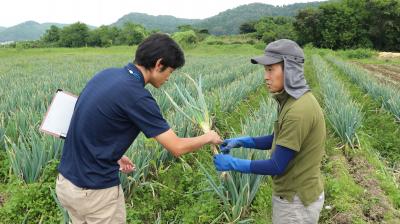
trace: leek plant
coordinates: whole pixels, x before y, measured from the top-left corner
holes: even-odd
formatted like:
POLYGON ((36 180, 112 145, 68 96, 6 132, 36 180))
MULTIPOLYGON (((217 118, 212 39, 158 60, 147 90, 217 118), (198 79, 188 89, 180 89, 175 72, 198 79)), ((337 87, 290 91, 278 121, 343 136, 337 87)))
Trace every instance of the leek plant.
POLYGON ((334 64, 346 74, 354 83, 358 85, 373 98, 382 104, 383 107, 394 115, 400 123, 400 91, 393 88, 393 86, 381 83, 375 78, 374 79, 372 75, 368 75, 369 71, 358 67, 359 66, 352 65, 332 56, 326 58, 334 64))
POLYGON ((27 134, 21 134, 16 142, 5 136, 6 142, 6 151, 11 164, 12 169, 15 175, 17 176, 27 183, 31 183, 37 181, 40 177, 42 173, 44 168, 50 160, 59 159, 62 147, 60 139, 48 138, 44 136, 39 134, 34 130, 31 129, 27 134))
MULTIPOLYGON (((208 181, 211 187, 220 199, 223 205, 224 211, 214 222, 216 222, 223 218, 230 223, 245 223, 251 221, 250 219, 243 219, 248 213, 252 202, 265 176, 259 175, 236 172, 231 171, 227 172, 226 178, 218 181, 214 178, 200 162, 198 162, 208 181)), ((276 112, 276 103, 271 99, 269 98, 261 102, 258 112, 255 113, 247 118, 242 126, 242 135, 258 136, 271 134, 273 130, 273 125, 277 115, 276 112)), ((264 151, 240 148, 231 150, 232 155, 239 158, 254 160, 267 159, 268 153, 264 151)))
MULTIPOLYGON (((72 55, 68 57, 56 57, 44 54, 39 57, 16 56, 0 63, 0 148, 6 149, 13 167, 13 173, 29 182, 40 177, 41 170, 37 170, 36 175, 30 174, 20 161, 33 156, 35 161, 44 165, 36 165, 43 168, 49 158, 59 158, 59 152, 53 156, 47 156, 54 151, 61 151, 62 141, 47 136, 42 138, 36 129, 47 109, 56 90, 60 88, 79 95, 88 80, 97 72, 109 67, 122 67, 128 55, 95 55, 89 58, 84 55, 72 55), (42 151, 38 149, 42 144, 42 151), (26 155, 20 158, 16 156, 26 155)), ((207 99, 213 89, 223 83, 225 87, 236 80, 245 80, 246 71, 258 66, 247 65, 248 57, 215 56, 215 60, 208 57, 191 57, 186 66, 176 72, 196 74, 195 79, 202 78, 202 88, 207 99)), ((175 113, 171 110, 173 106, 166 95, 160 91, 152 91, 152 87, 147 85, 159 104, 162 111, 171 123, 173 128, 182 136, 192 136, 197 129, 180 113, 175 113)), ((173 91, 176 83, 180 88, 184 88, 193 95, 197 92, 196 87, 192 85, 192 81, 181 74, 171 76, 171 81, 163 87, 181 107, 185 107, 179 92, 173 91)), ((158 154, 150 154, 150 161, 155 161, 158 165, 174 159, 169 152, 162 150, 161 146, 155 144, 154 149, 158 154)), ((207 129, 211 124, 201 126, 207 129)), ((147 159, 144 154, 138 157, 147 159)), ((135 155, 140 152, 132 150, 135 155)))
POLYGON ((140 134, 135 140, 134 142, 127 151, 125 155, 130 158, 135 165, 135 171, 129 174, 120 173, 120 177, 121 185, 124 191, 125 195, 129 196, 133 191, 135 186, 139 185, 140 182, 145 182, 150 171, 149 167, 152 160, 156 160, 157 156, 157 152, 153 146, 146 144, 146 139, 144 135, 140 134))
POLYGON ((1 111, 0 113, 0 150, 4 149, 5 147, 4 141, 5 141, 4 137, 5 133, 5 128, 4 130, 5 124, 4 119, 4 115, 1 111))
POLYGON ((357 139, 356 132, 362 123, 362 119, 363 115, 359 104, 352 100, 348 93, 340 82, 336 80, 332 71, 321 57, 313 54, 312 61, 320 85, 324 100, 325 110, 327 118, 335 132, 344 144, 348 143, 352 147, 354 147, 355 140, 357 139))
POLYGON ((233 69, 230 67, 226 68, 225 70, 219 71, 211 75, 208 75, 204 76, 203 84, 204 88, 203 89, 207 92, 215 88, 218 88, 226 85, 227 84, 231 83, 236 80, 254 72, 258 67, 253 65, 249 63, 244 63, 243 65, 237 66, 237 67, 233 69))
MULTIPOLYGON (((190 92, 183 88, 181 88, 175 84, 176 89, 182 100, 184 109, 181 108, 170 95, 165 91, 166 95, 176 110, 180 112, 183 116, 194 124, 199 126, 204 134, 210 131, 212 126, 212 121, 203 92, 202 87, 202 80, 200 75, 198 82, 197 82, 187 74, 185 73, 185 77, 189 79, 195 87, 197 92, 197 97, 192 96, 190 92)), ((212 145, 212 150, 214 154, 218 154, 218 151, 216 147, 212 145)))
MULTIPOLYGON (((166 119, 170 122, 171 126, 172 129, 176 132, 178 136, 185 137, 189 137, 195 135, 197 131, 196 127, 187 119, 181 113, 173 111, 171 111, 166 115, 166 119)), ((175 157, 168 151, 163 149, 163 147, 159 144, 158 143, 157 148, 160 153, 160 154, 157 161, 157 167, 161 166, 161 165, 173 160, 175 160, 175 157)))
MULTIPOLYGON (((191 81, 186 78, 184 74, 196 74, 191 77, 197 80, 201 75, 202 79, 202 88, 205 95, 209 95, 210 91, 214 91, 213 89, 217 87, 223 87, 236 80, 255 70, 258 66, 252 66, 247 63, 248 59, 247 57, 218 57, 219 64, 211 63, 214 62, 207 57, 201 58, 197 57, 188 59, 189 65, 182 68, 172 75, 170 79, 171 81, 163 86, 164 91, 168 92, 175 102, 179 105, 183 104, 182 100, 179 94, 172 90, 176 87, 171 83, 173 83, 180 87, 185 89, 192 94, 196 94, 196 88, 191 83, 191 81)), ((152 86, 147 85, 146 88, 148 88, 157 101, 162 111, 165 112, 169 111, 173 106, 169 101, 166 95, 159 91, 155 91, 152 86)))
MULTIPOLYGON (((124 190, 125 195, 128 197, 133 193, 135 187, 147 181, 147 177, 151 171, 151 165, 156 166, 156 169, 166 163, 175 159, 168 151, 164 150, 162 146, 151 139, 147 139, 141 132, 134 142, 127 151, 125 155, 129 157, 135 165, 135 170, 133 173, 127 174, 120 173, 121 184, 124 190)), ((182 136, 186 136, 190 135, 190 123, 187 123, 184 117, 179 113, 174 113, 172 112, 166 115, 174 121, 172 126, 177 133, 182 136)))
POLYGON ((232 82, 227 85, 214 90, 208 97, 211 108, 215 108, 216 104, 220 105, 222 112, 229 112, 233 111, 236 105, 244 99, 252 92, 253 92, 263 84, 262 77, 262 71, 257 69, 253 72, 232 82))

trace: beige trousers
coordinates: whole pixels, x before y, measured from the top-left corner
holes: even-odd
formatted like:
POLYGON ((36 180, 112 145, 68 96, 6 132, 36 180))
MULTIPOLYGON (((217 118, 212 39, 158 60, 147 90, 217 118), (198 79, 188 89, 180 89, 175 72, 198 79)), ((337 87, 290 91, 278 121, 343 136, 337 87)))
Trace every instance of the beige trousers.
POLYGON ((322 209, 324 202, 324 192, 322 192, 318 199, 314 202, 307 206, 308 207, 304 206, 300 199, 296 194, 292 203, 278 196, 273 195, 272 200, 273 209, 272 214, 272 220, 273 224, 314 224, 318 223, 320 213, 322 209))
POLYGON ((73 224, 122 224, 126 223, 126 216, 125 203, 123 191, 121 185, 103 189, 86 189, 78 187, 71 183, 70 181, 59 174, 56 183, 56 193, 61 205, 67 210, 73 224))

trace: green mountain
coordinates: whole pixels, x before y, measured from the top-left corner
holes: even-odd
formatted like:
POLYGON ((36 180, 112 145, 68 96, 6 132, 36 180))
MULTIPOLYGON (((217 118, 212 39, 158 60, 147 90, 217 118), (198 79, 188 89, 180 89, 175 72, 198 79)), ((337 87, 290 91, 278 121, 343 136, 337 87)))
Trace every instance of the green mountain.
POLYGON ((40 24, 36 22, 32 21, 28 21, 5 29, 4 30, 0 30, 0 42, 9 41, 30 40, 35 40, 40 38, 47 29, 49 29, 51 25, 55 25, 60 27, 65 26, 64 24, 50 23, 46 23, 40 24))
POLYGON ((163 32, 171 33, 177 31, 177 26, 182 25, 189 24, 193 24, 201 20, 195 19, 185 19, 173 17, 174 16, 164 15, 154 16, 142 13, 131 13, 122 17, 116 22, 113 25, 120 27, 126 22, 131 22, 143 25, 146 29, 155 30, 159 30, 163 32))
POLYGON ((180 25, 188 24, 198 28, 203 28, 208 29, 211 33, 216 35, 229 34, 237 34, 239 31, 240 24, 253 20, 257 20, 265 16, 295 16, 298 10, 310 7, 318 7, 322 2, 311 2, 309 3, 298 3, 282 6, 276 6, 259 3, 254 3, 240 6, 236 8, 224 11, 215 16, 210 17, 202 20, 177 18, 172 16, 154 16, 142 13, 131 13, 120 18, 117 22, 111 25, 121 26, 126 22, 131 22, 140 24, 149 29, 154 29, 170 33, 176 31, 176 27, 180 25))
MULTIPOLYGON (((126 22, 131 22, 143 25, 145 28, 152 30, 159 30, 163 32, 171 33, 177 30, 177 26, 188 24, 198 28, 208 29, 210 33, 217 35, 232 34, 238 34, 240 25, 246 22, 259 19, 265 16, 294 16, 299 9, 310 7, 318 7, 322 2, 311 2, 309 3, 298 3, 282 6, 276 6, 259 3, 254 3, 237 7, 236 8, 227 10, 216 15, 202 20, 196 19, 184 19, 166 15, 154 16, 141 13, 131 13, 122 17, 116 22, 110 25, 121 26, 126 22)), ((62 27, 66 24, 46 23, 40 24, 33 21, 28 21, 9 28, 0 27, 0 42, 8 41, 29 40, 35 40, 40 38, 51 25, 62 27)), ((88 27, 92 29, 96 27, 90 26, 88 27)))
POLYGON ((311 2, 309 3, 297 3, 289 5, 281 6, 275 6, 266 4, 258 3, 254 3, 240 6, 236 8, 227 10, 222 12, 215 16, 207 18, 194 25, 200 28, 208 29, 210 33, 217 35, 238 34, 240 25, 246 22, 254 20, 258 20, 262 17, 269 16, 295 16, 298 10, 311 7, 318 7, 322 2, 311 2))

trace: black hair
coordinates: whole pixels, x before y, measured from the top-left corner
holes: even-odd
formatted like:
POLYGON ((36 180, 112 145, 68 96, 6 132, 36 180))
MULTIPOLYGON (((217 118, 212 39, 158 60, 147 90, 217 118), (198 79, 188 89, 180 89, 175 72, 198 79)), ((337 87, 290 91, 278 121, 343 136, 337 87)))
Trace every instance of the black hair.
POLYGON ((134 63, 142 66, 148 69, 154 68, 156 63, 158 59, 162 59, 161 63, 163 66, 162 71, 169 67, 176 69, 182 67, 185 62, 184 54, 182 50, 176 42, 172 38, 165 34, 157 33, 150 36, 140 43, 136 51, 134 63))

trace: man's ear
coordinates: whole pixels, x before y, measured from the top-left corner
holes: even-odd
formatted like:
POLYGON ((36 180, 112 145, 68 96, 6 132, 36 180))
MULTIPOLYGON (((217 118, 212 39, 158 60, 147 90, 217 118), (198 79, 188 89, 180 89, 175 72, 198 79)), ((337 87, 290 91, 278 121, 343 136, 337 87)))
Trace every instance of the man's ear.
POLYGON ((162 60, 164 59, 160 58, 156 61, 155 67, 156 71, 157 71, 161 72, 163 69, 164 65, 162 64, 162 60))

